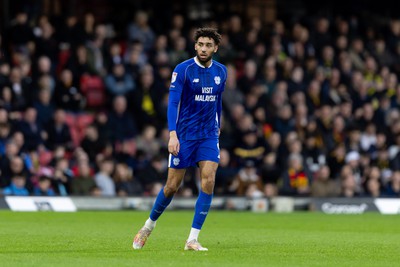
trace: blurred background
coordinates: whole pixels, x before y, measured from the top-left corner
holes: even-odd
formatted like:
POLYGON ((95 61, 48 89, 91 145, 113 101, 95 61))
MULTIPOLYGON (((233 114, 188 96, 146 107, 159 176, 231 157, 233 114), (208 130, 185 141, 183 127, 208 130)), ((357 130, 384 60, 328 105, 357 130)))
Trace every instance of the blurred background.
MULTIPOLYGON (((5 195, 155 196, 166 180, 168 135, 166 116, 170 76, 176 64, 194 56, 193 32, 196 28, 206 26, 218 28, 223 40, 214 59, 228 66, 228 79, 223 100, 223 118, 221 138, 221 162, 217 174, 215 193, 221 196, 270 197, 279 196, 346 197, 400 197, 400 87, 398 81, 400 73, 400 3, 385 1, 325 1, 321 2, 288 0, 210 1, 190 0, 163 1, 73 0, 65 1, 1 0, 0 5, 1 23, 0 68, 0 190, 5 195)), ((189 169, 178 195, 186 198, 197 194, 199 177, 196 169, 189 169)))

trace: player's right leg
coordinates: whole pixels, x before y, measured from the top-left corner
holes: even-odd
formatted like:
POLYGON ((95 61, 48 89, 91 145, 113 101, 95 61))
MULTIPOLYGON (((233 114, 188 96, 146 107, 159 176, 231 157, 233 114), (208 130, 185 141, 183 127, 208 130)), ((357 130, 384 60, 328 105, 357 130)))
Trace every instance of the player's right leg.
POLYGON ((164 187, 160 191, 156 199, 152 209, 150 215, 145 224, 139 231, 134 238, 132 245, 134 249, 141 249, 145 244, 156 224, 157 219, 159 218, 166 208, 171 202, 174 195, 178 189, 181 183, 187 169, 177 169, 169 168, 167 181, 164 187))

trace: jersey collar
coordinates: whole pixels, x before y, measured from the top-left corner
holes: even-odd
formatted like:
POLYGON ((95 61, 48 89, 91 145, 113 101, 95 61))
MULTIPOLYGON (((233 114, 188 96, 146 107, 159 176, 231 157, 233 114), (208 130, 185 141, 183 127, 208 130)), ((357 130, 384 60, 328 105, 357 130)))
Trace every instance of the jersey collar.
MULTIPOLYGON (((198 60, 196 55, 194 58, 195 63, 200 67, 202 68, 206 68, 205 66, 203 66, 198 60)), ((207 67, 208 68, 210 68, 212 66, 213 62, 213 60, 211 60, 211 63, 209 67, 207 67)))

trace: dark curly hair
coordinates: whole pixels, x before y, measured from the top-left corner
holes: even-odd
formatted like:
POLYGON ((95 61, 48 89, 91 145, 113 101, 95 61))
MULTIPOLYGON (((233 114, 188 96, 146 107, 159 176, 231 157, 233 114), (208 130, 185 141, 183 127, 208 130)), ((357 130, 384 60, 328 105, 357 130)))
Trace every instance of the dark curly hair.
POLYGON ((213 39, 216 45, 219 45, 221 41, 221 36, 217 31, 216 29, 212 28, 199 28, 195 31, 194 38, 195 42, 197 42, 200 37, 207 37, 213 39))

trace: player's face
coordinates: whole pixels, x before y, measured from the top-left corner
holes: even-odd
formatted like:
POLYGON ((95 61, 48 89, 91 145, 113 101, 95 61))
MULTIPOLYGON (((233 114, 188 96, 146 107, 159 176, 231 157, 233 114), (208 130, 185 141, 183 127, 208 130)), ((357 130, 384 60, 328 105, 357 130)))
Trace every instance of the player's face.
POLYGON ((215 43, 213 39, 208 37, 199 37, 196 43, 195 44, 195 48, 198 60, 203 64, 207 64, 212 58, 213 54, 217 51, 218 47, 215 43))

